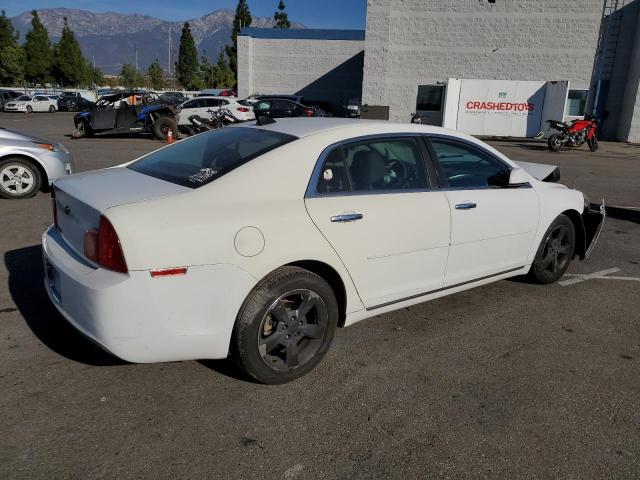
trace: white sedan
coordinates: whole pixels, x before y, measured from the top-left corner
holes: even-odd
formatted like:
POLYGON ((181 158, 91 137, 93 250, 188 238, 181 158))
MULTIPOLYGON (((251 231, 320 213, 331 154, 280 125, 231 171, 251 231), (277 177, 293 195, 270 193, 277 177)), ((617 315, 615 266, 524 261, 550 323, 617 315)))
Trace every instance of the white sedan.
POLYGON ((192 125, 188 118, 194 115, 207 119, 211 118, 211 111, 215 111, 224 108, 228 109, 238 121, 247 121, 256 119, 252 107, 239 102, 236 98, 217 96, 201 96, 188 100, 180 105, 178 116, 178 126, 183 127, 192 125))
POLYGON ((37 112, 47 112, 54 113, 57 109, 57 101, 49 97, 42 95, 37 95, 33 96, 27 95, 23 95, 6 103, 3 110, 11 112, 11 111, 28 113, 37 112))
POLYGON ((326 354, 337 326, 346 326, 372 316, 517 275, 528 275, 533 282, 552 283, 561 277, 574 257, 588 257, 604 221, 603 209, 592 209, 581 192, 544 180, 558 178, 553 166, 516 163, 474 137, 436 127, 349 119, 307 118, 270 120, 220 129, 162 148, 128 164, 60 179, 54 183, 54 224, 43 235, 46 288, 53 303, 76 328, 120 358, 136 363, 226 357, 230 354, 257 380, 267 383, 284 383, 311 371, 326 354))

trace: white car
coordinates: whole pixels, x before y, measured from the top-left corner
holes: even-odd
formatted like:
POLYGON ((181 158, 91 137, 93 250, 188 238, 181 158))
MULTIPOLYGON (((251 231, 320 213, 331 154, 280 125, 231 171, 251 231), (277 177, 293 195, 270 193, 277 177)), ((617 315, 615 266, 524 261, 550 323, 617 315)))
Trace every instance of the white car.
POLYGON ((216 111, 222 108, 227 108, 237 120, 242 121, 254 120, 255 116, 253 110, 250 106, 241 103, 235 98, 216 96, 200 96, 182 103, 179 110, 178 117, 178 126, 190 126, 189 117, 195 115, 207 119, 211 117, 209 110, 216 111))
POLYGON ((23 112, 27 113, 38 112, 47 112, 54 113, 57 109, 57 100, 55 100, 43 95, 37 95, 33 96, 27 95, 22 95, 15 99, 5 103, 4 110, 7 111, 23 112))
POLYGON ((53 303, 76 328, 120 358, 136 363, 199 359, 221 359, 231 354, 250 375, 264 383, 282 383, 303 375, 316 366, 327 352, 337 326, 347 326, 369 317, 509 277, 527 274, 540 284, 558 281, 574 257, 587 258, 603 224, 604 211, 591 208, 581 192, 537 179, 558 176, 554 166, 516 163, 472 136, 431 126, 345 119, 305 118, 242 124, 198 135, 158 150, 120 167, 88 172, 54 182, 55 223, 43 235, 46 288, 53 303))

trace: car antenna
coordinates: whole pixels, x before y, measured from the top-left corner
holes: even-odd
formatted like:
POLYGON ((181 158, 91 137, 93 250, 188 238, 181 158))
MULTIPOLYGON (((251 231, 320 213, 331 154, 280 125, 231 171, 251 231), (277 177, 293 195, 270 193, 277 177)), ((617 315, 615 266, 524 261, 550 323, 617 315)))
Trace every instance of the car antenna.
POLYGON ((261 126, 263 126, 276 123, 276 122, 273 118, 263 115, 259 115, 261 116, 258 116, 256 121, 256 125, 261 126))

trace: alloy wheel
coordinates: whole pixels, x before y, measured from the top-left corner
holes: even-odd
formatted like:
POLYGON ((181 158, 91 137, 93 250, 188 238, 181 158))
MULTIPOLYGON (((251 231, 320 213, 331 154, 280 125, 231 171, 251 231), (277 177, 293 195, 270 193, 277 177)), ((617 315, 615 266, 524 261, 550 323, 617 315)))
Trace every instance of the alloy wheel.
POLYGON ((16 164, 9 164, 4 167, 0 173, 0 187, 8 193, 12 195, 22 195, 30 191, 33 187, 35 179, 32 172, 27 168, 22 165, 16 164))
POLYGON ((322 298, 316 293, 307 289, 300 289, 286 293, 278 298, 268 309, 261 322, 258 338, 258 349, 261 359, 271 368, 278 371, 289 371, 300 367, 312 359, 321 348, 328 325, 328 310, 322 298))
POLYGON ((548 234, 545 244, 542 260, 542 266, 544 270, 554 274, 563 270, 566 265, 570 260, 571 248, 571 238, 568 227, 564 225, 558 225, 548 234))

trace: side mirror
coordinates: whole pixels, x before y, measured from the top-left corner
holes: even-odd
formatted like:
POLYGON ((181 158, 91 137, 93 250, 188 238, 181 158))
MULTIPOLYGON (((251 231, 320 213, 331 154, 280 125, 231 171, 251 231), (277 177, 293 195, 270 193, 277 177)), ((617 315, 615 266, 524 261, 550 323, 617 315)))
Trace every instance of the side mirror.
POLYGON ((521 168, 516 167, 511 170, 509 178, 509 183, 508 181, 509 186, 518 186, 526 184, 530 182, 530 178, 528 174, 521 168))

